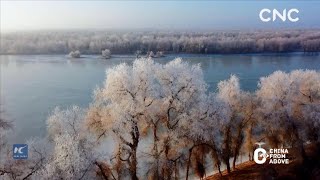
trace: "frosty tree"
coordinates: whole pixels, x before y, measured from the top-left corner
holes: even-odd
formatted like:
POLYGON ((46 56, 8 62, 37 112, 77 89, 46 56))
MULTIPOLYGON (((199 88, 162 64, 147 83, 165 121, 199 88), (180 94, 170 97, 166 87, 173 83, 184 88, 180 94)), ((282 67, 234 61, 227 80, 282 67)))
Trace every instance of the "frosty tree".
POLYGON ((222 133, 224 138, 223 142, 222 151, 222 156, 227 166, 227 170, 230 172, 229 158, 233 157, 233 168, 235 168, 237 158, 240 154, 240 151, 244 143, 245 137, 247 142, 246 146, 249 151, 249 157, 253 150, 253 136, 252 129, 256 120, 257 114, 255 113, 257 105, 257 101, 255 97, 251 94, 247 92, 242 91, 240 88, 239 78, 232 74, 230 78, 231 79, 219 82, 218 87, 218 92, 217 97, 222 101, 227 104, 230 109, 229 119, 224 122, 223 132, 222 133))
POLYGON ((4 114, 4 112, 2 108, 2 105, 0 105, 0 143, 0 177, 4 175, 5 176, 10 173, 12 173, 12 171, 9 171, 5 166, 6 162, 5 159, 8 155, 8 151, 7 153, 9 147, 7 145, 7 139, 8 133, 11 129, 12 131, 12 123, 5 119, 4 114))
POLYGON ((106 59, 112 58, 111 57, 111 51, 108 49, 104 49, 106 50, 102 50, 101 54, 102 52, 102 57, 106 59))
POLYGON ((77 51, 71 51, 68 55, 68 57, 73 58, 80 58, 81 54, 79 50, 75 50, 77 51))
POLYGON ((315 71, 305 70, 307 71, 297 70, 290 73, 286 73, 278 70, 269 76, 260 79, 259 88, 257 94, 261 101, 263 110, 262 113, 265 120, 264 122, 266 129, 265 133, 270 143, 275 147, 284 146, 298 147, 303 158, 305 159, 304 142, 317 140, 319 136, 319 125, 318 127, 319 119, 313 116, 319 113, 319 96, 320 90, 319 79, 319 73, 315 71))
MULTIPOLYGON (((190 115, 193 115, 188 113, 197 112, 191 110, 195 109, 204 97, 207 89, 207 85, 204 80, 202 71, 199 64, 190 66, 187 62, 184 62, 179 58, 164 65, 162 70, 157 73, 158 78, 162 89, 161 95, 162 107, 162 111, 164 115, 164 121, 163 125, 165 128, 167 134, 166 141, 166 145, 163 147, 165 160, 167 167, 164 169, 169 169, 178 170, 177 163, 180 162, 184 164, 185 158, 188 152, 188 140, 181 132, 181 128, 190 115)), ((170 174, 174 173, 175 177, 179 175, 177 171, 173 172, 168 172, 167 176, 170 177, 170 174)))
POLYGON ((182 162, 184 155, 183 147, 186 147, 185 142, 179 134, 179 128, 184 119, 190 115, 187 113, 197 106, 205 95, 207 86, 203 79, 202 71, 199 65, 192 66, 180 59, 177 59, 167 64, 163 65, 158 64, 149 59, 139 59, 134 62, 132 67, 122 64, 114 68, 107 71, 107 78, 104 87, 97 92, 94 104, 89 112, 88 125, 100 134, 111 130, 115 136, 119 148, 116 152, 121 154, 120 158, 127 162, 128 168, 132 178, 137 177, 137 149, 143 135, 152 136, 153 142, 148 152, 153 160, 149 175, 153 174, 152 177, 168 177, 172 175, 179 176, 178 170, 178 162, 182 162))
POLYGON ((58 108, 55 109, 53 113, 49 118, 47 122, 48 126, 49 139, 51 140, 54 145, 52 154, 49 158, 48 163, 44 167, 39 173, 41 177, 49 179, 56 178, 76 179, 80 179, 84 177, 88 178, 93 177, 93 171, 94 163, 96 162, 98 154, 94 152, 95 142, 87 133, 83 122, 85 115, 85 111, 76 106, 66 110, 61 110, 58 108))
POLYGON ((2 108, 1 103, 0 106, 0 135, 0 153, 1 155, 1 150, 4 150, 5 149, 7 134, 11 129, 12 131, 12 126, 13 126, 12 122, 9 121, 5 119, 4 114, 4 112, 2 108))
MULTIPOLYGON (((145 126, 146 122, 145 120, 149 113, 152 113, 152 106, 157 96, 157 85, 155 81, 155 76, 156 66, 153 61, 144 59, 134 61, 133 68, 125 64, 121 64, 114 68, 107 71, 107 78, 104 87, 96 95, 96 108, 100 108, 105 109, 104 114, 97 117, 95 117, 95 110, 94 106, 89 113, 89 125, 99 131, 111 131, 115 137, 119 150, 114 153, 127 163, 129 172, 132 179, 138 179, 137 174, 137 167, 138 163, 137 156, 138 146, 141 139, 141 129, 145 126), (105 126, 99 127, 91 126, 99 122, 105 126)), ((96 111, 97 114, 102 112, 96 111)))

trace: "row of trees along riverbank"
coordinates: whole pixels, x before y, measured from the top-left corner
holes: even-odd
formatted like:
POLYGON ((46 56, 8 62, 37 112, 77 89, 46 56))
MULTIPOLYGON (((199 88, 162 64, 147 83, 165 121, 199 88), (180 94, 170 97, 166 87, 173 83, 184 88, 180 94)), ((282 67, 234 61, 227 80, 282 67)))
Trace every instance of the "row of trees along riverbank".
POLYGON ((0 54, 66 54, 72 51, 78 50, 82 53, 87 54, 100 54, 102 50, 108 49, 114 54, 133 54, 138 51, 144 54, 151 51, 156 52, 161 51, 167 54, 172 53, 230 54, 243 53, 264 53, 287 52, 311 52, 315 53, 320 51, 320 31, 317 29, 304 29, 302 30, 268 30, 246 31, 219 31, 197 32, 186 31, 186 32, 165 31, 161 32, 157 31, 126 32, 124 31, 48 31, 3 33, 1 36, 1 45, 0 54))

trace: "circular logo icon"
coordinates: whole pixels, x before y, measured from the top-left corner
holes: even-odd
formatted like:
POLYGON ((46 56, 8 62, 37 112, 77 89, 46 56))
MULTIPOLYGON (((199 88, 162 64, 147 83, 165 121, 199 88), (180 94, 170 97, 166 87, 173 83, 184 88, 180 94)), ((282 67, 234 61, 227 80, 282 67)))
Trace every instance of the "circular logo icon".
POLYGON ((261 148, 257 148, 254 152, 254 161, 258 164, 262 164, 266 162, 267 158, 267 153, 265 149, 261 148), (262 159, 259 159, 259 157, 262 157, 262 159))

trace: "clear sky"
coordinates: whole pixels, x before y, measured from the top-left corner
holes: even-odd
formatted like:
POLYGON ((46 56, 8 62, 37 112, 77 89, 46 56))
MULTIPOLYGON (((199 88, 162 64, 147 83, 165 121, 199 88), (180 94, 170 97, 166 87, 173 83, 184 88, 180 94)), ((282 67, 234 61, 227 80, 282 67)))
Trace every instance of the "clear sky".
POLYGON ((289 28, 293 27, 300 28, 315 28, 320 27, 320 2, 312 1, 265 1, 261 0, 255 1, 239 1, 235 0, 223 1, 191 1, 108 1, 42 1, 5 1, 1 0, 1 31, 32 30, 55 29, 129 29, 136 28, 141 29, 145 28, 160 29, 259 29, 279 27, 289 28), (284 9, 297 8, 300 10, 299 16, 300 20, 295 23, 264 23, 259 20, 259 13, 262 8, 276 8, 280 10, 284 9))

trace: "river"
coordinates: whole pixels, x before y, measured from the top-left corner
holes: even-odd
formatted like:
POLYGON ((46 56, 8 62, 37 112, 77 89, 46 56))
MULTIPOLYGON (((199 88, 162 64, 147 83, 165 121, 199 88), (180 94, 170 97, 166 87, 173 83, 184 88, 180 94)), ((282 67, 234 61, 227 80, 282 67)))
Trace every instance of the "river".
MULTIPOLYGON (((64 108, 74 105, 82 107, 87 107, 92 100, 92 91, 98 86, 102 86, 105 78, 105 70, 123 62, 131 64, 135 56, 115 55, 110 60, 105 60, 96 55, 88 55, 78 59, 70 59, 63 55, 0 55, 1 70, 1 107, 4 117, 14 122, 14 133, 11 134, 9 139, 10 143, 22 143, 31 137, 37 136, 42 137, 46 135, 46 119, 57 105, 64 108)), ((256 54, 234 55, 217 55, 171 54, 154 60, 163 64, 177 57, 180 57, 193 64, 200 63, 204 73, 205 80, 209 85, 209 91, 216 91, 216 86, 219 81, 229 78, 230 74, 235 74, 240 78, 241 88, 248 91, 255 91, 257 87, 257 83, 260 77, 268 75, 277 70, 282 70, 287 72, 296 69, 309 69, 320 70, 320 56, 311 56, 300 53, 292 53, 288 54, 256 54)))

